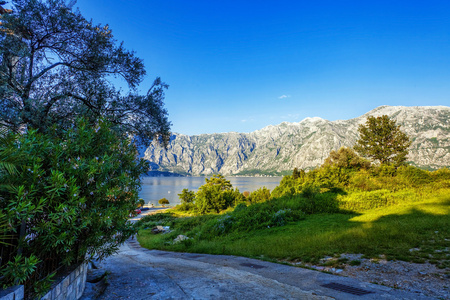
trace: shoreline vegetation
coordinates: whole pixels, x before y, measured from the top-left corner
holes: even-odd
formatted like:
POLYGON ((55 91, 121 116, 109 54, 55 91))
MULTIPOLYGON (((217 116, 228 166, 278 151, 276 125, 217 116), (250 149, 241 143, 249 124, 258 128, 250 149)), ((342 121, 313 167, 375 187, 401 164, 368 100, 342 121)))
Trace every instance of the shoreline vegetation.
POLYGON ((244 195, 235 203, 224 210, 200 212, 194 202, 183 203, 163 213, 144 217, 137 223, 139 230, 138 240, 142 246, 148 249, 243 256, 303 266, 312 265, 343 268, 360 264, 362 259, 384 259, 388 261, 403 261, 421 264, 426 263, 434 265, 448 277, 450 265, 449 253, 450 245, 450 170, 445 168, 434 171, 427 171, 411 166, 396 167, 388 165, 371 166, 367 168, 347 168, 334 165, 325 165, 308 173, 294 169, 292 175, 284 177, 279 186, 264 196, 254 194, 244 195), (169 226, 170 230, 163 234, 152 234, 151 229, 157 225, 169 226), (359 259, 345 260, 346 254, 358 254, 359 259), (180 235, 188 237, 180 242, 173 242, 180 235))

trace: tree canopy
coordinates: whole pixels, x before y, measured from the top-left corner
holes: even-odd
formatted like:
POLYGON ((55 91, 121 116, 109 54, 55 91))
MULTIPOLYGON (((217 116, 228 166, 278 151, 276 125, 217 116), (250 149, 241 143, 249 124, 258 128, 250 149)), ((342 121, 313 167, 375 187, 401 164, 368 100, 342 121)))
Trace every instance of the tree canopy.
POLYGON ((193 191, 189 191, 186 187, 185 190, 184 188, 180 194, 178 194, 179 198, 181 201, 181 203, 193 203, 193 202, 195 198, 195 192, 193 191))
POLYGON ((387 115, 377 117, 369 116, 365 124, 359 126, 358 131, 361 136, 354 147, 355 151, 362 155, 370 158, 383 164, 389 164, 400 165, 404 163, 408 154, 408 149, 411 143, 410 139, 405 133, 400 130, 400 126, 396 125, 395 121, 390 119, 387 115))
POLYGON ((167 118, 167 112, 163 107, 164 91, 168 86, 157 77, 146 94, 139 94, 138 87, 146 73, 143 62, 133 51, 126 50, 122 43, 117 43, 108 25, 102 26, 86 20, 78 10, 74 10, 62 0, 13 0, 12 11, 1 10, 0 39, 0 123, 15 131, 25 127, 30 127, 44 133, 55 123, 61 129, 71 128, 80 115, 94 123, 101 117, 115 125, 112 129, 139 137, 145 143, 158 136, 166 143, 169 137, 170 123, 167 118), (112 80, 116 77, 122 78, 127 85, 127 92, 115 87, 112 80))
POLYGON ((209 178, 205 178, 205 185, 200 186, 195 198, 195 204, 199 213, 203 214, 211 212, 219 212, 230 207, 243 200, 243 196, 240 193, 238 189, 233 190, 232 183, 223 176, 219 174, 220 175, 214 175, 209 178))
POLYGON ((332 150, 329 155, 325 160, 323 166, 335 166, 340 168, 355 169, 366 169, 370 167, 370 162, 367 160, 359 156, 350 148, 345 147, 341 147, 338 151, 332 150))

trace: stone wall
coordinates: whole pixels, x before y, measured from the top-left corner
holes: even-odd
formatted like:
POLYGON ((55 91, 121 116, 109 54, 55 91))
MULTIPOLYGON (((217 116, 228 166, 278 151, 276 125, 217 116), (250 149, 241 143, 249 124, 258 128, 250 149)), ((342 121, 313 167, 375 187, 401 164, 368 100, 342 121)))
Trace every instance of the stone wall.
MULTIPOLYGON (((49 291, 46 295, 41 298, 41 300, 75 300, 81 298, 85 288, 88 268, 87 262, 83 263, 63 279, 49 291)), ((0 300, 22 300, 24 296, 23 290, 23 286, 16 286, 0 292, 0 300)))
POLYGON ((63 300, 61 299, 73 300, 81 298, 85 288, 88 265, 87 263, 83 263, 73 271, 44 296, 40 300, 63 300))
POLYGON ((22 300, 24 297, 24 286, 22 285, 17 285, 19 286, 14 286, 6 289, 4 290, 0 290, 0 300, 22 300))

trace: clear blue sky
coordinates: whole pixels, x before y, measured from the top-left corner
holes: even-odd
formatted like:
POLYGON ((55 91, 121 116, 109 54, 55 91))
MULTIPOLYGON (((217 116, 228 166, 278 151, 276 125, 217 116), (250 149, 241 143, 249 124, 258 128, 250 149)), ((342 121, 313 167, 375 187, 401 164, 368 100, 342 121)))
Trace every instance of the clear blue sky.
POLYGON ((167 0, 163 1, 143 0, 78 0, 76 6, 87 19, 93 19, 94 23, 109 24, 116 39, 144 59, 148 77, 140 87, 144 92, 158 75, 170 86, 165 100, 174 132, 189 134, 236 131, 250 132, 271 124, 275 125, 284 121, 297 122, 304 118, 317 116, 330 120, 355 118, 380 105, 450 105, 450 1, 379 1, 263 1, 167 0))

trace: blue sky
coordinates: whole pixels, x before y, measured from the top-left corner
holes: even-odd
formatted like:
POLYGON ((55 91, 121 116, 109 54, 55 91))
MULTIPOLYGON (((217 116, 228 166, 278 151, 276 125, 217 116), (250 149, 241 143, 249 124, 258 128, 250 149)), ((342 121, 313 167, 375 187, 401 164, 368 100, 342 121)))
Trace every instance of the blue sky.
POLYGON ((318 116, 329 120, 346 119, 357 117, 381 105, 450 105, 450 1, 282 1, 242 1, 116 0, 78 0, 76 6, 87 19, 93 19, 94 23, 109 24, 116 39, 143 59, 147 70, 147 78, 140 87, 144 93, 157 75, 170 85, 165 100, 174 133, 193 134, 234 131, 249 132, 286 121, 298 122, 307 117, 318 116))

